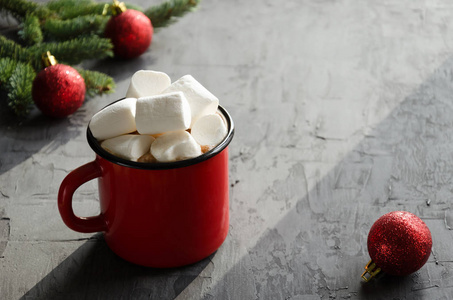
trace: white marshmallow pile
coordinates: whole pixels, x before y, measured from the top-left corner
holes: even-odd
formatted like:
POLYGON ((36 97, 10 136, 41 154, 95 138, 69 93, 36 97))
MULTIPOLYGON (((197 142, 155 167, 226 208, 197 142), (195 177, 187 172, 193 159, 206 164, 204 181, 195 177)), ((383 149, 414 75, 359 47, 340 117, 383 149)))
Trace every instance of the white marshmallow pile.
POLYGON ((171 84, 170 78, 166 73, 142 70, 133 74, 125 99, 112 104, 94 115, 90 123, 89 127, 93 135, 108 152, 125 159, 142 162, 172 162, 196 157, 218 145, 226 137, 228 130, 225 119, 217 112, 219 100, 203 86, 190 75, 186 75, 171 84))

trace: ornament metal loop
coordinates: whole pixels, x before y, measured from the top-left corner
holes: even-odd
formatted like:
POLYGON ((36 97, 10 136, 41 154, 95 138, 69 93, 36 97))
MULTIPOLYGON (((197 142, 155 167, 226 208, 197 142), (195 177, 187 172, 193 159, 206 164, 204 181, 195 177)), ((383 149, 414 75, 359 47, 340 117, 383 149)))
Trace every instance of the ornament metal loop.
POLYGON ((381 270, 381 268, 377 267, 375 263, 371 260, 370 260, 365 267, 365 271, 361 276, 364 281, 367 282, 377 275, 381 270))
POLYGON ((115 16, 120 14, 126 11, 127 10, 126 6, 124 2, 120 2, 117 0, 113 0, 113 5, 111 6, 112 10, 112 14, 115 16))
POLYGON ((108 13, 109 7, 110 9, 110 4, 106 3, 103 8, 102 15, 102 16, 106 16, 108 13))
POLYGON ((44 66, 45 67, 52 66, 58 64, 58 62, 54 56, 49 52, 51 51, 47 51, 47 52, 42 54, 41 59, 42 57, 42 62, 44 66))

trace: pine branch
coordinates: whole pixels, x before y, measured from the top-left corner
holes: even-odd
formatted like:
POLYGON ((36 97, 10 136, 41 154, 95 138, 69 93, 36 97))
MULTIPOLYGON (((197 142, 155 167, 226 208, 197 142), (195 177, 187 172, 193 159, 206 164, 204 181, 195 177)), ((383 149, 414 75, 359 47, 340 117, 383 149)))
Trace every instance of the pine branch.
POLYGON ((0 79, 1 87, 7 92, 8 100, 9 100, 8 104, 17 116, 24 116, 28 114, 30 109, 33 105, 32 95, 31 93, 33 81, 36 75, 33 69, 29 64, 18 62, 8 58, 2 58, 0 61, 0 79))
POLYGON ((200 0, 170 0, 159 5, 151 7, 145 10, 144 14, 145 13, 151 21, 154 28, 164 27, 170 25, 176 21, 175 17, 180 17, 191 11, 193 11, 198 4, 200 0))
MULTIPOLYGON (((103 38, 103 32, 112 12, 110 9, 105 10, 113 1, 98 3, 93 0, 52 0, 45 4, 39 4, 32 0, 0 0, 0 11, 13 16, 21 22, 22 28, 18 34, 28 47, 22 46, 14 41, 0 35, 0 88, 7 92, 8 104, 17 115, 27 115, 33 103, 31 90, 33 81, 38 71, 42 69, 42 54, 49 51, 63 64, 73 65, 78 64, 87 59, 100 59, 113 56, 113 46, 110 39, 103 38)), ((164 27, 176 21, 180 17, 195 9, 200 0, 167 0, 163 3, 149 8, 145 11, 140 7, 126 3, 126 8, 141 11, 150 18, 154 28, 164 27)), ((114 92, 115 83, 112 77, 100 72, 85 70, 78 68, 79 72, 85 81, 88 96, 100 95, 114 92)))
POLYGON ((43 41, 43 37, 38 17, 34 15, 28 15, 30 16, 26 17, 24 22, 23 27, 18 33, 21 38, 29 45, 40 43, 43 41))
MULTIPOLYGON (((59 62, 70 65, 77 64, 86 59, 102 59, 106 57, 113 57, 113 46, 110 40, 105 38, 101 38, 97 36, 91 36, 89 37, 77 38, 67 41, 60 42, 44 43, 30 47, 29 51, 34 59, 32 60, 40 63, 42 53, 49 51, 54 55, 59 62)), ((37 67, 36 63, 32 66, 37 67)))
POLYGON ((30 1, 22 0, 0 0, 0 9, 10 13, 12 15, 16 18, 19 19, 25 19, 26 15, 32 13, 37 9, 38 5, 38 4, 30 1))
POLYGON ((133 9, 138 11, 143 12, 143 8, 137 5, 133 4, 125 3, 126 8, 129 9, 133 9))
POLYGON ((116 86, 113 78, 105 74, 100 72, 87 70, 79 68, 76 68, 77 70, 84 79, 86 88, 86 93, 90 96, 101 95, 105 93, 113 93, 116 86))
POLYGON ((24 20, 27 16, 33 14, 41 20, 46 18, 50 16, 52 12, 42 5, 40 5, 32 1, 24 0, 0 0, 0 10, 10 14, 16 18, 20 20, 24 20))
POLYGON ((49 19, 44 23, 43 27, 43 31, 45 31, 47 36, 51 37, 57 40, 70 39, 79 36, 86 36, 91 34, 95 34, 102 35, 102 33, 106 23, 108 22, 108 17, 97 15, 88 15, 84 16, 80 16, 69 20, 49 19))
POLYGON ((0 58, 8 57, 13 59, 14 60, 18 60, 23 62, 27 62, 30 61, 31 57, 28 51, 24 48, 15 42, 5 37, 0 35, 0 58))
POLYGON ((104 9, 105 3, 96 3, 91 0, 55 0, 50 2, 45 5, 49 10, 53 11, 58 14, 61 19, 71 19, 75 18, 79 16, 88 15, 101 15, 104 9))
POLYGON ((0 59, 0 86, 3 87, 6 85, 10 78, 17 65, 17 62, 8 57, 6 57, 0 59))

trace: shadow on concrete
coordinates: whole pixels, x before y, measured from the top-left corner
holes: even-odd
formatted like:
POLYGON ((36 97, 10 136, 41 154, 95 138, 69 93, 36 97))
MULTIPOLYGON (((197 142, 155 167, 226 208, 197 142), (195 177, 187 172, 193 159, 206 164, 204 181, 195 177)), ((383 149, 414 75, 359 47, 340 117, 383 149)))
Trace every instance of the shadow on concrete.
POLYGON ((82 131, 86 131, 87 118, 84 106, 72 115, 62 119, 50 118, 40 113, 37 109, 33 109, 29 116, 22 118, 16 117, 6 104, 2 102, 0 109, 0 175, 6 172, 35 154, 40 151, 43 147, 47 147, 46 151, 50 152, 67 143, 80 135, 82 131))
POLYGON ((163 269, 148 268, 132 264, 120 258, 109 249, 103 238, 102 234, 96 234, 61 263, 24 295, 21 299, 44 299, 48 300, 57 299, 73 300, 86 299, 173 299, 183 291, 200 273, 210 262, 213 255, 195 264, 179 268, 163 269))
MULTIPOLYGON (((321 178, 319 172, 322 161, 294 161, 287 178, 275 181, 259 196, 255 209, 248 211, 248 219, 264 227, 261 236, 251 245, 241 239, 241 230, 232 230, 229 241, 236 239, 238 244, 246 248, 243 255, 204 296, 204 299, 377 299, 449 299, 453 293, 453 279, 450 275, 453 258, 451 254, 453 219, 450 200, 453 192, 453 99, 453 57, 443 63, 430 77, 393 109, 389 115, 364 136, 362 140, 337 164, 321 178), (383 214, 396 210, 405 210, 416 214, 426 222, 433 236, 433 252, 426 265, 416 273, 403 277, 384 276, 365 284, 360 277, 369 258, 367 247, 367 238, 371 225, 383 214), (264 217, 268 204, 281 216, 276 224, 266 228, 264 217), (240 280, 248 289, 231 289, 231 283, 238 274, 250 274, 240 280), (315 183, 313 189, 307 190, 308 181, 315 183)), ((243 178, 234 188, 232 194, 240 197, 240 186, 259 178, 243 178)), ((254 159, 252 154, 241 159, 254 159)), ((232 204, 242 199, 231 199, 232 204)), ((387 93, 391 95, 392 83, 387 93)))

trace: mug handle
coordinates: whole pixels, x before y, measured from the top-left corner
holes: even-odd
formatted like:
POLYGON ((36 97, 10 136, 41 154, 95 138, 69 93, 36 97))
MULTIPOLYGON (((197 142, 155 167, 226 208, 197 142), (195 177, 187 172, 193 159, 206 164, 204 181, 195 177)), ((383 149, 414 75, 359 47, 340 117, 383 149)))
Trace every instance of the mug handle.
POLYGON ((71 229, 78 232, 87 233, 105 231, 107 230, 106 223, 102 214, 90 217, 79 217, 75 215, 72 206, 73 195, 77 188, 83 184, 102 175, 102 170, 96 160, 81 166, 68 174, 64 179, 60 186, 58 197, 58 206, 60 214, 65 224, 71 229))

